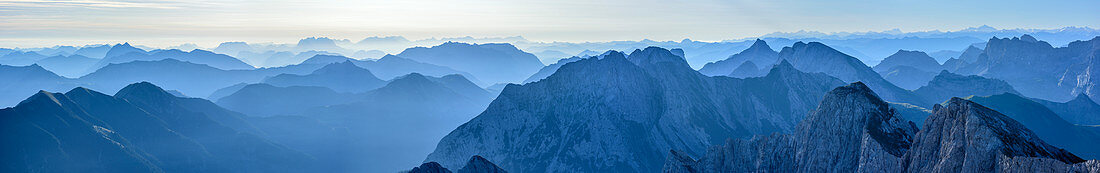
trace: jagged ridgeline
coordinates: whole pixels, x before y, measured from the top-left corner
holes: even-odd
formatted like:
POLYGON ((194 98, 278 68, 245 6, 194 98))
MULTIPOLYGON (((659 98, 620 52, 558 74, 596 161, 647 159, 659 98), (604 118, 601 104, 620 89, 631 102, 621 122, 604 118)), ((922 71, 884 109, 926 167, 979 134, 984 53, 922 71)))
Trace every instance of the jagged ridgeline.
POLYGON ((730 138, 750 137, 755 134, 782 133, 792 132, 796 124, 815 107, 828 90, 844 84, 841 80, 819 73, 806 73, 798 71, 789 63, 783 61, 771 68, 767 76, 754 78, 708 77, 690 68, 683 58, 663 48, 651 47, 627 54, 612 51, 605 55, 587 58, 563 65, 553 74, 542 80, 522 85, 508 85, 484 112, 445 136, 426 161, 437 162, 444 167, 453 168, 461 167, 470 156, 479 155, 512 172, 653 172, 660 169, 667 152, 672 149, 694 154, 704 154, 707 147, 730 138))
POLYGON ((714 146, 696 160, 685 153, 673 150, 666 161, 663 172, 856 172, 1100 172, 1100 162, 1093 160, 1086 161, 1064 150, 1046 143, 1033 132, 1011 118, 991 109, 968 100, 955 97, 944 104, 935 106, 932 114, 918 132, 915 125, 896 116, 895 111, 863 84, 858 82, 843 87, 839 87, 829 92, 816 110, 798 125, 798 131, 788 135, 775 135, 757 136, 750 139, 729 140, 723 145, 714 146))

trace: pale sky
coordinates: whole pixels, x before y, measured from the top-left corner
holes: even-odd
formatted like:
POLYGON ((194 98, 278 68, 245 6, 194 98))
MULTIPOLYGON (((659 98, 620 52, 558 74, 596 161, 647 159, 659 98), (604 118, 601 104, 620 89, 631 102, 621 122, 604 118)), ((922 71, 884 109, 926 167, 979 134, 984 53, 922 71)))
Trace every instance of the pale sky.
POLYGON ((233 1, 191 1, 169 0, 139 1, 91 0, 0 0, 0 47, 27 47, 62 44, 67 45, 126 42, 154 46, 168 46, 191 42, 209 48, 226 41, 293 43, 304 37, 321 36, 356 41, 369 36, 404 36, 410 39, 468 36, 481 37, 522 36, 533 41, 595 41, 651 39, 656 40, 678 40, 686 38, 710 41, 751 37, 773 32, 791 32, 802 30, 829 32, 843 32, 880 31, 898 28, 904 31, 955 30, 983 25, 999 28, 1059 28, 1069 26, 1100 28, 1100 0, 1045 0, 1041 1, 995 0, 833 0, 807 1, 785 0, 669 0, 665 1, 585 0, 367 0, 358 1, 324 0, 314 2, 237 0, 233 1))

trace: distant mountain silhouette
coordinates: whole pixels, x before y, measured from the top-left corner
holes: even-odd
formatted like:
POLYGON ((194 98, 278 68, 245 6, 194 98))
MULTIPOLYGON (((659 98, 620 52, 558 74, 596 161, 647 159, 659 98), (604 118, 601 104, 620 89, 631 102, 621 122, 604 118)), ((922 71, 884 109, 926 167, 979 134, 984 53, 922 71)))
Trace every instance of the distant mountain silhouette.
POLYGON ((969 63, 973 63, 977 61, 979 57, 979 56, 985 51, 980 48, 973 46, 969 46, 959 55, 958 59, 963 60, 963 62, 969 63))
POLYGON ((113 64, 117 64, 136 61, 154 61, 166 59, 173 59, 198 64, 202 64, 225 70, 240 70, 253 69, 255 68, 235 58, 230 56, 197 49, 189 52, 185 52, 180 50, 173 49, 171 50, 156 50, 148 53, 136 52, 113 56, 105 58, 96 63, 93 67, 89 68, 88 71, 92 72, 108 65, 113 64))
POLYGON ((47 56, 39 54, 35 52, 31 52, 15 51, 2 56, 0 56, 0 64, 4 65, 15 66, 27 66, 33 64, 38 61, 47 58, 47 56))
POLYGON ((339 63, 349 61, 357 61, 357 60, 343 56, 337 55, 327 55, 319 54, 311 57, 300 63, 298 64, 326 64, 324 65, 335 63, 339 63))
POLYGON ((247 114, 252 116, 267 117, 278 115, 293 115, 314 107, 325 106, 349 102, 354 98, 347 97, 348 93, 340 93, 328 88, 315 86, 296 86, 278 87, 267 84, 260 83, 247 85, 233 93, 219 99, 217 104, 231 110, 247 114))
POLYGON ((951 73, 946 71, 942 71, 937 75, 925 86, 920 87, 913 92, 931 102, 944 102, 952 97, 985 96, 996 95, 1005 93, 1020 94, 1010 85, 1003 81, 995 79, 990 79, 973 75, 967 76, 951 73))
POLYGON ((449 42, 437 46, 429 47, 416 47, 407 49, 396 56, 415 60, 421 62, 449 67, 456 70, 468 72, 478 79, 489 84, 500 83, 517 83, 522 81, 538 71, 543 65, 535 55, 521 51, 510 44, 470 44, 453 42, 449 42))
POLYGON ((111 47, 110 45, 100 45, 96 46, 90 45, 89 46, 85 46, 80 48, 75 51, 74 52, 75 55, 79 55, 84 56, 89 58, 100 59, 104 58, 111 47))
POLYGON ((761 76, 766 75, 766 72, 762 72, 762 70, 758 68, 756 64, 751 61, 746 61, 740 65, 736 68, 729 74, 725 75, 728 76, 738 78, 757 77, 761 76))
POLYGON ((933 58, 924 52, 918 51, 899 50, 898 52, 886 58, 881 62, 873 67, 874 71, 881 73, 892 68, 899 66, 909 66, 924 71, 934 72, 942 70, 941 65, 933 58))
POLYGON ((131 53, 146 53, 146 51, 132 46, 128 43, 124 43, 122 44, 117 44, 113 46, 107 51, 102 59, 110 58, 112 57, 119 56, 131 53))
POLYGON ((487 85, 473 75, 469 73, 453 69, 453 68, 430 64, 417 61, 393 55, 387 55, 378 60, 355 61, 356 65, 370 70, 381 79, 393 79, 400 76, 412 73, 418 73, 430 76, 443 76, 453 74, 460 74, 472 81, 480 85, 487 85))
POLYGON ((436 78, 414 73, 394 79, 383 87, 364 93, 357 94, 336 92, 324 87, 305 87, 301 86, 279 87, 263 84, 247 85, 231 95, 221 98, 217 103, 229 109, 256 116, 263 116, 263 126, 291 123, 286 121, 316 121, 317 125, 303 127, 294 133, 330 133, 331 129, 346 129, 346 133, 310 136, 279 135, 279 141, 311 154, 324 161, 354 162, 360 167, 347 167, 342 169, 373 172, 398 171, 422 163, 424 155, 429 154, 443 136, 484 109, 494 96, 458 74, 436 78), (322 144, 310 140, 314 138, 338 138, 342 144, 322 144))
POLYGON ((910 66, 895 66, 895 67, 878 73, 885 79, 898 86, 904 89, 910 90, 914 90, 920 87, 925 85, 937 75, 937 73, 933 71, 929 71, 918 69, 914 67, 910 66))
POLYGON ((374 76, 369 70, 358 67, 351 61, 346 61, 329 64, 307 75, 283 74, 278 75, 264 79, 263 82, 269 84, 282 87, 291 86, 319 86, 329 88, 338 92, 355 93, 360 93, 382 87, 386 82, 374 76))
POLYGON ((51 91, 64 91, 78 85, 74 80, 62 77, 35 64, 27 66, 14 66, 0 65, 0 80, 5 81, 13 81, 0 83, 0 89, 4 89, 0 94, 0 107, 5 107, 14 106, 31 93, 42 90, 51 91))
POLYGON ((882 99, 893 102, 905 103, 909 103, 920 106, 929 104, 929 102, 919 97, 908 91, 897 86, 882 78, 881 76, 859 60, 853 57, 840 52, 821 43, 815 42, 806 43, 796 42, 793 46, 783 48, 779 55, 779 59, 789 61, 793 66, 801 71, 812 72, 821 72, 840 79, 846 82, 853 82, 860 81, 864 83, 878 94, 882 99))
POLYGON ((88 83, 90 88, 108 92, 117 91, 127 84, 136 82, 145 81, 153 82, 165 87, 174 88, 187 95, 196 96, 208 96, 216 90, 240 83, 257 83, 266 77, 281 74, 309 74, 323 65, 298 65, 275 68, 267 68, 251 70, 224 70, 202 64, 198 64, 172 59, 163 59, 155 61, 136 61, 118 64, 111 64, 78 79, 83 83, 88 83))
MULTIPOLYGON (((770 48, 764 40, 757 39, 750 47, 737 54, 735 54, 724 60, 708 63, 701 68, 699 72, 709 76, 722 76, 731 74, 746 62, 753 62, 753 64, 766 64, 768 65, 775 64, 777 59, 778 59, 779 53, 770 48)), ((750 76, 748 75, 737 75, 740 76, 750 76)))
POLYGON ((35 63, 46 69, 65 77, 72 78, 77 78, 86 74, 86 70, 95 64, 99 59, 90 58, 80 55, 62 56, 58 55, 39 60, 35 63))
POLYGON ((989 40, 985 49, 976 61, 956 71, 956 73, 974 75, 1003 80, 1011 84, 1025 96, 1060 102, 1068 101, 1079 94, 1084 93, 1094 100, 1100 99, 1100 87, 1095 87, 1100 80, 1100 67, 1100 53, 1100 37, 1096 37, 1090 40, 1072 42, 1066 47, 1055 48, 1046 42, 1037 40, 1028 34, 1020 37, 1008 38, 994 38, 989 40))

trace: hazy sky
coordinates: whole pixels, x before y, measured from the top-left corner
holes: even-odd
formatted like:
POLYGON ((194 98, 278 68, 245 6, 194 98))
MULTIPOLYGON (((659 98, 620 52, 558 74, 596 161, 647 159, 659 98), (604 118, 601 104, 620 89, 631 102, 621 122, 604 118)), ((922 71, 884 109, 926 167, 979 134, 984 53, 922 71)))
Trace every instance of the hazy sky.
POLYGON ((67 44, 113 43, 123 41, 154 46, 167 46, 190 42, 209 47, 225 41, 292 43, 303 37, 324 36, 357 41, 365 37, 398 35, 413 39, 465 36, 483 37, 522 36, 534 41, 592 41, 652 39, 657 40, 679 40, 685 38, 713 41, 757 36, 777 31, 788 32, 810 30, 827 32, 850 31, 879 31, 899 28, 904 31, 954 30, 983 25, 1001 28, 1059 28, 1067 26, 1083 26, 1100 28, 1100 0, 1052 0, 1032 1, 1010 0, 829 0, 807 1, 785 0, 669 0, 663 1, 647 0, 635 1, 613 0, 514 0, 500 1, 478 0, 370 0, 352 1, 332 0, 315 2, 238 0, 234 1, 179 1, 175 0, 133 1, 93 0, 0 0, 0 47, 67 44))

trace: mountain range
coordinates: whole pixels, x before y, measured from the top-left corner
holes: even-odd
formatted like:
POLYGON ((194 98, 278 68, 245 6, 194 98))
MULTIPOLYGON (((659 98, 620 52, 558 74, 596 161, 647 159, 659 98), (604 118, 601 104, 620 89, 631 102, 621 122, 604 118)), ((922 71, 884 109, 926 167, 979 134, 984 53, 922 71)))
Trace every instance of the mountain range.
POLYGON ((453 42, 449 42, 437 46, 427 47, 419 47, 409 48, 396 55, 397 56, 421 62, 450 67, 460 71, 468 72, 478 77, 478 79, 490 84, 501 83, 516 83, 521 82, 544 66, 540 60, 532 54, 524 52, 509 44, 470 44, 453 42))
POLYGON ((1067 101, 1080 94, 1087 94, 1092 100, 1100 99, 1099 93, 1096 81, 1100 81, 1095 74, 1100 74, 1097 58, 1100 58, 1100 37, 1096 37, 1086 41, 1075 41, 1070 43, 1065 47, 1054 47, 1029 35, 1024 35, 1020 37, 1006 38, 993 38, 988 41, 984 50, 974 62, 966 65, 955 72, 960 74, 977 75, 985 77, 1003 80, 1009 83, 1025 96, 1054 101, 1067 101))
POLYGON ((480 155, 513 172, 590 172, 613 171, 644 172, 658 169, 668 149, 675 149, 703 153, 705 147, 729 137, 746 137, 756 134, 787 132, 811 109, 828 89, 844 84, 839 80, 819 73, 802 73, 786 62, 780 62, 766 77, 741 79, 722 77, 707 77, 691 69, 683 59, 666 49, 651 47, 643 50, 636 50, 628 55, 618 52, 611 52, 605 56, 587 58, 563 65, 546 79, 521 85, 508 85, 485 111, 446 136, 428 157, 427 161, 437 162, 446 167, 460 167, 469 155, 480 155))
POLYGON ((124 88, 113 96, 83 88, 75 88, 65 93, 38 92, 16 106, 0 110, 4 118, 4 149, 10 151, 3 155, 5 172, 63 171, 92 172, 216 172, 233 171, 256 172, 285 171, 305 171, 315 161, 306 155, 267 140, 243 119, 243 115, 222 109, 205 100, 176 97, 149 83, 135 83, 124 88))
POLYGON ((896 116, 895 110, 876 96, 870 88, 859 82, 830 91, 818 108, 799 125, 799 131, 789 135, 764 135, 747 139, 730 140, 723 145, 715 146, 697 160, 685 153, 674 150, 669 154, 662 172, 753 172, 757 171, 808 172, 980 172, 1027 171, 1088 172, 1100 169, 1100 161, 1087 160, 1047 143, 1019 122, 1005 115, 977 103, 955 97, 942 105, 936 104, 932 113, 918 131, 916 125, 896 116))

